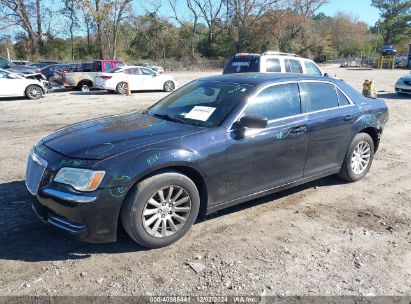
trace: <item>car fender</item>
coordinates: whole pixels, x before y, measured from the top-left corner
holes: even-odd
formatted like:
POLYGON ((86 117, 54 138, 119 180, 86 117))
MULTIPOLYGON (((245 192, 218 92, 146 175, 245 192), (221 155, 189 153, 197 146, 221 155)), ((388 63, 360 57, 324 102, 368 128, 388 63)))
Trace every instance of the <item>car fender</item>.
POLYGON ((198 172, 202 177, 204 175, 199 167, 194 163, 199 157, 198 152, 176 147, 152 147, 133 152, 134 154, 127 153, 124 155, 120 156, 121 160, 114 156, 110 161, 110 163, 105 165, 105 167, 110 167, 110 171, 114 173, 106 179, 105 187, 124 187, 126 188, 134 184, 138 181, 154 172, 167 168, 181 166, 187 167, 198 172), (118 166, 118 163, 122 163, 122 166, 114 172, 112 170, 118 166))
POLYGON ((368 113, 360 115, 353 125, 354 133, 356 134, 360 132, 364 129, 369 128, 371 127, 376 129, 379 130, 383 127, 380 120, 382 115, 384 115, 382 111, 377 113, 368 113))

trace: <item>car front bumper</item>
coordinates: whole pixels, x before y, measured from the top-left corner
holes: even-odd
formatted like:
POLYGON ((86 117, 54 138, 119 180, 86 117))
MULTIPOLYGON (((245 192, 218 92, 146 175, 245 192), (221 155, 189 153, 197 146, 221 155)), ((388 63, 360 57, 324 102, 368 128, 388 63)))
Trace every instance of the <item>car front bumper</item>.
POLYGON ((398 93, 406 94, 410 94, 411 96, 411 85, 403 84, 399 84, 398 82, 395 86, 395 91, 398 93))
POLYGON ((45 188, 40 190, 36 196, 37 200, 33 200, 32 207, 36 214, 42 221, 59 229, 82 241, 93 243, 100 243, 115 242, 117 235, 117 229, 119 213, 123 199, 123 197, 117 197, 113 194, 118 192, 114 189, 101 189, 87 195, 80 195, 50 188, 45 188))

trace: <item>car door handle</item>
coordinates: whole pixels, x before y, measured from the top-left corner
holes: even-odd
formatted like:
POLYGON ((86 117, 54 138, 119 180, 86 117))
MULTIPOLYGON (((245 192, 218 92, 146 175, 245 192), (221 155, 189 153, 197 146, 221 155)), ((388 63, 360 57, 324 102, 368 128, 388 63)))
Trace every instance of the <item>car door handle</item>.
POLYGON ((300 126, 292 128, 291 129, 290 133, 294 134, 298 134, 305 133, 307 131, 307 127, 305 126, 300 126))
POLYGON ((355 116, 350 115, 346 115, 344 118, 344 121, 352 121, 354 117, 355 116))

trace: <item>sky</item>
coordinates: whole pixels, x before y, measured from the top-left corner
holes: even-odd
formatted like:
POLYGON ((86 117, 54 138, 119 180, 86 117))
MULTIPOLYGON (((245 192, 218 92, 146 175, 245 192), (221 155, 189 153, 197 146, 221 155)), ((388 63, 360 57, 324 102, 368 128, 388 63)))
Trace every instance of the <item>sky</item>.
POLYGON ((370 25, 374 25, 379 18, 379 11, 375 8, 371 6, 371 0, 329 0, 329 3, 319 10, 327 15, 332 16, 336 13, 340 11, 345 13, 349 13, 359 18, 359 20, 365 22, 370 25))

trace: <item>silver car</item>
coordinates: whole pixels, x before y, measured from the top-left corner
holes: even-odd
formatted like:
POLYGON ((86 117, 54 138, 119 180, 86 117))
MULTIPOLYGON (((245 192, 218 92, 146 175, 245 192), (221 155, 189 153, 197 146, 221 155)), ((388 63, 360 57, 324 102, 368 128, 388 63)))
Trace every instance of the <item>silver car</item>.
POLYGON ((395 91, 400 95, 404 94, 411 95, 411 74, 410 74, 402 76, 396 83, 395 86, 395 91))

